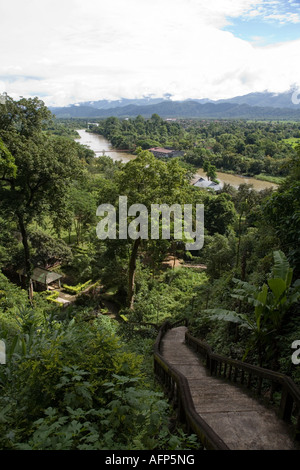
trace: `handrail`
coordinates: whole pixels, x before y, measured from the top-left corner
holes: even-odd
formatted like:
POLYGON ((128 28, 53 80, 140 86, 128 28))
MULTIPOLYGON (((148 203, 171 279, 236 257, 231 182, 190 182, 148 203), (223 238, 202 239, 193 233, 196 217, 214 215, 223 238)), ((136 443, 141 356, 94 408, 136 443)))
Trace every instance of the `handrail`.
POLYGON ((172 400, 174 405, 178 408, 178 416, 180 420, 185 422, 189 428, 195 432, 207 450, 230 450, 224 442, 202 418, 197 414, 186 377, 178 371, 167 361, 163 357, 160 350, 161 342, 167 331, 172 328, 184 324, 188 325, 185 319, 172 324, 167 320, 160 329, 154 347, 154 371, 157 378, 167 389, 170 400, 172 400))
POLYGON ((279 406, 279 417, 287 422, 291 422, 292 418, 296 419, 296 424, 295 428, 296 434, 296 438, 300 438, 300 390, 291 378, 281 373, 253 365, 214 353, 208 344, 194 337, 187 331, 185 335, 186 344, 193 348, 195 351, 205 357, 206 361, 206 365, 209 369, 211 374, 226 379, 232 380, 237 383, 250 389, 254 389, 259 396, 261 396, 264 383, 267 381, 271 383, 269 387, 269 401, 273 401, 273 394, 277 386, 281 392, 281 398, 279 406))

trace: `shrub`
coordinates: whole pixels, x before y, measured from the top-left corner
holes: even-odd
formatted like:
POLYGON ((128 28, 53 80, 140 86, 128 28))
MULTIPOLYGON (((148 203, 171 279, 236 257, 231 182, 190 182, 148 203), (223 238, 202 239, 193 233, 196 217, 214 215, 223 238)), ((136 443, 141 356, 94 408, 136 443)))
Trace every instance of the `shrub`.
POLYGON ((88 281, 82 284, 78 284, 75 286, 71 286, 64 284, 63 285, 64 290, 74 295, 76 295, 84 290, 91 284, 92 280, 88 280, 88 281))

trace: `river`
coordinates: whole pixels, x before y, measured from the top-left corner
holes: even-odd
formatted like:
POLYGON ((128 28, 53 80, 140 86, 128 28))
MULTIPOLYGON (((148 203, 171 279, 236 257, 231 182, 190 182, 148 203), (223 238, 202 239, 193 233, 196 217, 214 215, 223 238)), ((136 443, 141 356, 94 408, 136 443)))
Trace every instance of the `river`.
POLYGON ((109 141, 104 137, 102 135, 90 133, 83 129, 77 130, 81 138, 75 140, 81 144, 87 146, 92 149, 95 153, 97 157, 104 155, 104 154, 110 157, 115 161, 122 161, 126 163, 132 159, 136 158, 136 156, 127 152, 123 152, 113 148, 109 141))
MULTIPOLYGON (((104 137, 102 135, 90 133, 83 129, 77 130, 81 138, 75 140, 90 148, 95 152, 96 156, 101 156, 104 154, 110 157, 115 161, 122 161, 126 163, 136 157, 128 152, 124 152, 113 148, 109 141, 104 137)), ((266 181, 262 181, 249 177, 250 178, 219 172, 217 172, 217 178, 221 184, 227 183, 237 188, 242 184, 251 184, 255 190, 259 191, 264 189, 271 188, 276 189, 277 185, 266 181)), ((202 169, 197 169, 195 177, 202 177, 206 178, 206 175, 202 169)))

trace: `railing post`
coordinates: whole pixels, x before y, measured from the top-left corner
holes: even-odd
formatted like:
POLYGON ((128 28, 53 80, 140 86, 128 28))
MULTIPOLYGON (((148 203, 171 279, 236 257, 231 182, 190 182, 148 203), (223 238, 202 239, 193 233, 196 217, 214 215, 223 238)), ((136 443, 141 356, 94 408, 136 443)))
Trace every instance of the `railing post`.
POLYGON ((232 364, 230 364, 229 368, 228 379, 231 380, 232 368, 232 364))
POLYGON ((215 361, 211 356, 210 359, 210 371, 211 377, 214 373, 215 363, 215 361))
POLYGON ((298 410, 298 414, 296 426, 295 433, 295 437, 298 442, 300 439, 300 410, 298 410))
POLYGON ((280 404, 280 408, 279 412, 282 419, 286 421, 290 421, 293 407, 293 397, 289 394, 286 386, 283 386, 282 394, 280 404))
POLYGON ((182 399, 180 395, 178 395, 178 402, 177 415, 179 422, 183 423, 185 415, 183 406, 182 399))
POLYGON ((247 384, 247 388, 250 388, 251 386, 252 374, 250 373, 249 372, 247 384))
POLYGON ((262 377, 259 377, 258 381, 257 394, 260 395, 261 395, 262 385, 262 377))
POLYGON ((209 354, 208 353, 207 351, 206 356, 206 367, 209 369, 211 369, 211 358, 209 354))

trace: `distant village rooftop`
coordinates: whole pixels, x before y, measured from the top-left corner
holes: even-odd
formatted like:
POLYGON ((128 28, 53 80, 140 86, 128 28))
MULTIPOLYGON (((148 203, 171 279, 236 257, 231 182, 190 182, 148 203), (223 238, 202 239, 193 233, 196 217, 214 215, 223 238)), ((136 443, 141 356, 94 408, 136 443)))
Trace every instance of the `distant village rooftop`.
POLYGON ((159 153, 169 154, 173 152, 173 150, 172 149, 157 147, 153 148, 150 148, 149 151, 159 153))
POLYGON ((155 147, 153 148, 147 149, 156 157, 174 157, 183 156, 184 154, 184 152, 170 148, 155 147))

